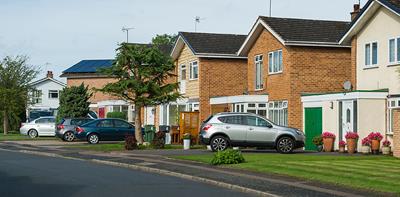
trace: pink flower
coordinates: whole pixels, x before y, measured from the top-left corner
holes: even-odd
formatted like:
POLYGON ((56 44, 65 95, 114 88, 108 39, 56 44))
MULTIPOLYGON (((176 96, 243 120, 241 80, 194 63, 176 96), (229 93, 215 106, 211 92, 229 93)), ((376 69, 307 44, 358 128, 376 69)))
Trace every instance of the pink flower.
POLYGON ((372 140, 376 140, 380 141, 384 138, 383 137, 379 132, 371 132, 368 136, 369 139, 372 140))
POLYGON ((346 142, 342 140, 339 142, 339 146, 342 147, 346 146, 346 142))
POLYGON ((335 134, 334 134, 330 132, 323 132, 321 136, 323 137, 321 138, 335 138, 336 137, 335 134))
POLYGON ((370 146, 371 144, 371 140, 368 136, 362 139, 362 145, 365 146, 370 146))
POLYGON ((347 132, 345 136, 346 139, 359 139, 359 135, 355 132, 347 132))
POLYGON ((391 144, 391 142, 387 140, 384 140, 383 143, 384 148, 385 147, 389 147, 391 144))

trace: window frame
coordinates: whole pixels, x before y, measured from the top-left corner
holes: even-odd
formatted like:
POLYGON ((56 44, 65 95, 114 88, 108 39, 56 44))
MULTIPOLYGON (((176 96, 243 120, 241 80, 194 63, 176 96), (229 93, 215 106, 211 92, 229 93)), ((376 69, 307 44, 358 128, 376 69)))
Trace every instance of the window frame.
POLYGON ((256 91, 263 90, 264 88, 264 82, 263 77, 264 79, 263 73, 263 69, 264 59, 263 54, 257 54, 259 55, 255 55, 254 59, 255 71, 255 89, 256 91), (257 80, 258 78, 259 80, 259 81, 257 80), (259 70, 259 74, 258 72, 259 70))
POLYGON ((189 64, 189 71, 190 69, 189 73, 190 71, 189 76, 189 80, 198 80, 199 74, 199 64, 197 60, 195 61, 191 61, 189 64), (194 74, 194 68, 197 68, 197 76, 195 79, 194 74), (196 63, 195 67, 194 64, 194 63, 196 63))
POLYGON ((389 66, 392 65, 396 65, 400 64, 400 36, 396 37, 392 37, 388 39, 388 58, 389 66), (394 60, 395 61, 391 61, 390 56, 391 58, 391 52, 390 43, 393 39, 394 43, 394 58, 393 56, 394 60))
POLYGON ((268 119, 275 124, 282 126, 288 126, 288 101, 286 100, 281 100, 279 101, 272 101, 268 102, 268 119), (278 118, 274 117, 276 112, 277 117, 278 118), (285 114, 286 112, 286 116, 285 114))
POLYGON ((42 104, 43 100, 42 98, 43 94, 43 91, 41 90, 36 89, 32 91, 32 101, 30 101, 34 104, 42 104))
POLYGON ((273 51, 272 51, 268 53, 268 71, 269 75, 278 74, 283 73, 283 66, 284 68, 283 61, 283 50, 281 49, 273 51), (277 56, 274 55, 277 54, 277 56), (275 70, 276 67, 276 72, 275 70), (276 59, 277 57, 277 61, 276 59))
POLYGON ((379 45, 378 41, 373 41, 364 44, 364 67, 370 68, 371 67, 378 67, 379 59, 379 54, 378 49, 379 51, 379 45), (374 52, 373 45, 376 44, 376 63, 373 62, 374 58, 374 52), (367 50, 367 45, 369 45, 369 50, 367 50), (368 59, 367 57, 367 52, 369 55, 368 59), (368 65, 367 63, 368 60, 368 65))
POLYGON ((187 69, 185 64, 181 64, 179 67, 179 76, 180 74, 179 79, 181 81, 186 81, 187 79, 187 69), (182 76, 183 70, 185 70, 185 75, 183 75, 182 76), (184 80, 183 77, 184 76, 184 80))

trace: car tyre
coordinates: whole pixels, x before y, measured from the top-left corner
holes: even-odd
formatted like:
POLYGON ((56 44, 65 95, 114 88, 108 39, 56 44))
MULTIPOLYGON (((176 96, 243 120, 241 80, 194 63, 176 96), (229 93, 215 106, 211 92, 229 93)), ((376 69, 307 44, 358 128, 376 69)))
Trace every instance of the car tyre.
POLYGON ((28 136, 31 138, 37 138, 38 137, 38 133, 37 130, 33 129, 32 129, 28 131, 28 136))
POLYGON ((95 144, 99 143, 99 136, 96 134, 90 134, 87 138, 88 143, 91 144, 95 144))
POLYGON ((211 148, 213 152, 219 151, 223 151, 227 149, 228 148, 230 143, 228 139, 228 138, 218 135, 220 136, 216 136, 211 139, 210 144, 211 148))
POLYGON ((280 153, 286 154, 291 153, 293 152, 295 144, 294 145, 294 140, 290 137, 285 136, 278 139, 276 146, 277 151, 280 153))
POLYGON ((70 142, 74 141, 75 137, 73 133, 69 131, 65 133, 64 133, 63 137, 63 141, 70 142))

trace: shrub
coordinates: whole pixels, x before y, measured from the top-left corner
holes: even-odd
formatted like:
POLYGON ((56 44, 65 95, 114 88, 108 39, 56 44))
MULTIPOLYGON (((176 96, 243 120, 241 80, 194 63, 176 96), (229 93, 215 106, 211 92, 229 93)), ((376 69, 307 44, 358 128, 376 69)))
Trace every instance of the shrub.
POLYGON ((387 140, 384 140, 383 143, 384 148, 385 147, 389 147, 391 144, 391 142, 387 140))
POLYGON ((155 136, 151 144, 153 148, 158 149, 163 149, 165 146, 165 133, 163 132, 157 132, 155 135, 155 136))
POLYGON ((315 136, 312 141, 313 144, 317 146, 324 144, 323 143, 323 137, 322 139, 321 135, 317 135, 319 136, 315 136))
POLYGON ((125 149, 128 150, 133 150, 138 149, 137 141, 134 135, 127 135, 125 138, 125 149))
POLYGON ((345 136, 346 139, 359 139, 359 135, 355 132, 347 132, 345 136))
POLYGON ((368 136, 362 139, 362 146, 370 146, 371 144, 371 140, 368 136))
POLYGON ((211 164, 213 165, 230 164, 236 164, 241 163, 246 161, 240 151, 228 149, 229 150, 222 151, 218 151, 218 152, 214 154, 214 158, 211 160, 211 164))
POLYGON ((383 137, 379 132, 371 132, 368 136, 369 139, 372 140, 376 140, 380 141, 384 138, 383 137))
POLYGON ((335 134, 334 134, 330 132, 323 132, 321 136, 323 137, 321 138, 335 138, 336 137, 335 134))
POLYGON ((190 139, 191 141, 191 134, 190 133, 186 133, 183 135, 183 139, 190 139))
POLYGON ((108 112, 107 114, 107 118, 115 118, 125 120, 127 119, 127 117, 126 113, 122 112, 108 112))
POLYGON ((346 146, 346 142, 342 140, 339 142, 339 147, 345 147, 346 146))

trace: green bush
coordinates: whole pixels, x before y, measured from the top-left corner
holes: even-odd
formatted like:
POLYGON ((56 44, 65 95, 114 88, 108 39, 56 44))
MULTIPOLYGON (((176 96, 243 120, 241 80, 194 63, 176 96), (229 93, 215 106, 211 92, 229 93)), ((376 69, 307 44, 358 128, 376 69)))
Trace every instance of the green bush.
POLYGON ((127 119, 127 117, 126 113, 122 112, 108 112, 107 114, 107 118, 115 118, 125 120, 127 119))
POLYGON ((228 150, 223 151, 219 151, 216 153, 214 155, 213 160, 212 158, 211 163, 212 165, 231 164, 236 164, 245 162, 245 160, 243 156, 240 151, 228 149, 228 150))

